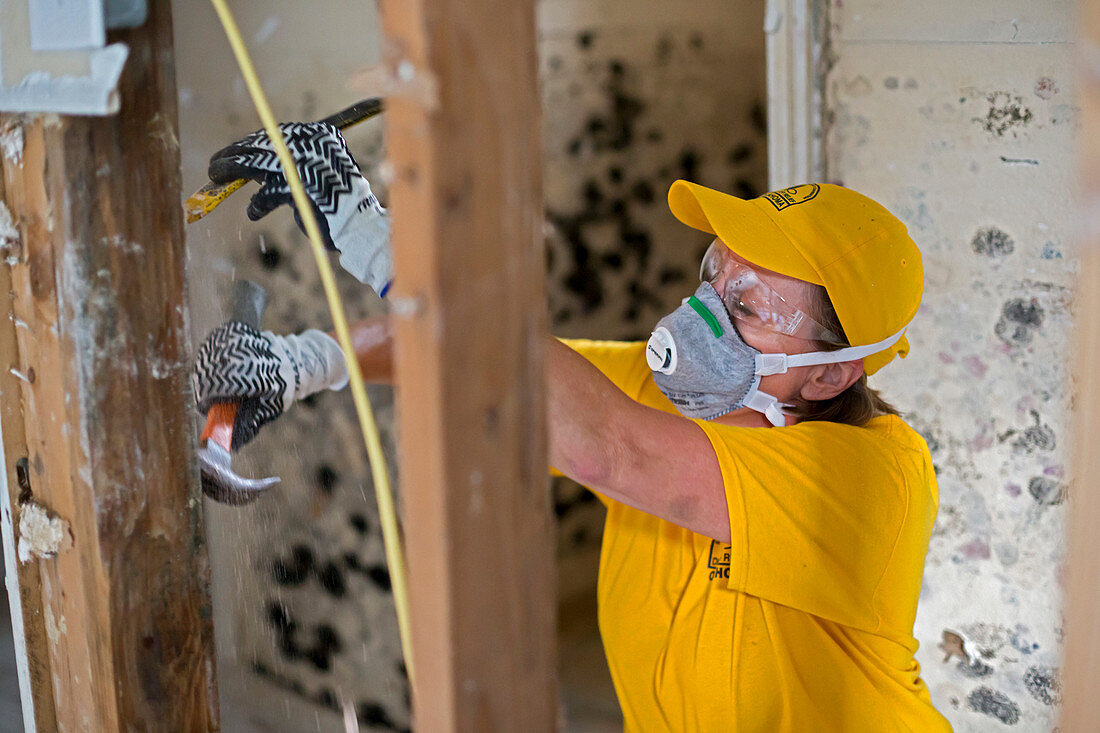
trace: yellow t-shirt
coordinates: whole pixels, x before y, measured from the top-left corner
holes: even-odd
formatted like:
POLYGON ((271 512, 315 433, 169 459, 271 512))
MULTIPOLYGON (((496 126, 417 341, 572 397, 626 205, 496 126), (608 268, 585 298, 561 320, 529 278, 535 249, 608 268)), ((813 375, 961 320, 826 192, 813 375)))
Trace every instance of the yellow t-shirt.
MULTIPOLYGON (((721 543, 604 497, 608 507, 598 581, 599 626, 627 731, 951 731, 948 722, 933 708, 914 655, 918 645, 912 633, 925 556, 939 500, 935 477, 925 442, 899 418, 885 415, 859 427, 817 421, 773 429, 732 427, 696 420, 713 445, 724 479, 731 526, 732 544, 721 543)), ((642 343, 566 341, 635 401, 668 412, 677 412, 652 381, 642 343)))

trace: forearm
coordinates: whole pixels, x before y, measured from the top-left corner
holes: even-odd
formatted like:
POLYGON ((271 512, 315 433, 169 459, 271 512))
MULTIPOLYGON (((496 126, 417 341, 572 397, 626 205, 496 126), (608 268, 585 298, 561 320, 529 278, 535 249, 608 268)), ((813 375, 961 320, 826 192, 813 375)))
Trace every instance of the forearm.
MULTIPOLYGON (((388 316, 376 316, 348 325, 355 353, 364 381, 389 384, 393 384, 393 338, 392 327, 388 316)), ((329 335, 335 338, 335 332, 330 330, 329 335)))

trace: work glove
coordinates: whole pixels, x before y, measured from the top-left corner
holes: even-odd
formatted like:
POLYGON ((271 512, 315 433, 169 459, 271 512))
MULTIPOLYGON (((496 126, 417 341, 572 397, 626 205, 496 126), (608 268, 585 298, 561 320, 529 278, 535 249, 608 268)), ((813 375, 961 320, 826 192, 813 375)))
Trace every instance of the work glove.
POLYGON ((251 440, 262 426, 279 416, 295 401, 325 389, 340 390, 348 383, 348 374, 342 350, 334 339, 319 330, 311 329, 297 335, 280 336, 268 331, 260 332, 242 322, 230 321, 211 332, 199 349, 191 373, 191 380, 198 409, 205 414, 215 402, 235 402, 239 405, 233 429, 231 448, 236 450, 251 440))
MULTIPOLYGON (((344 269, 383 296, 392 277, 392 260, 390 248, 390 219, 385 209, 381 206, 352 156, 343 137, 337 128, 325 122, 282 123, 280 127, 315 212, 326 246, 341 253, 339 260, 344 269)), ((252 197, 246 214, 255 222, 283 203, 291 203, 299 228, 304 228, 270 138, 264 130, 259 130, 212 155, 208 171, 210 181, 224 183, 243 178, 255 180, 262 186, 252 197)))

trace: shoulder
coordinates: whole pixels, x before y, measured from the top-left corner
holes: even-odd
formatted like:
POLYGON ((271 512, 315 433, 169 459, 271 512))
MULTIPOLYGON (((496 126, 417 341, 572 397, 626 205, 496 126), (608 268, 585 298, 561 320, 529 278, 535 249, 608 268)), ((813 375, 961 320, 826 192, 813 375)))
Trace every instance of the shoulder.
POLYGON ((633 399, 637 399, 643 384, 651 373, 645 358, 645 342, 578 339, 563 339, 559 340, 580 354, 592 364, 621 390, 633 399))
POLYGON ((742 428, 701 421, 697 422, 710 441, 723 466, 742 467, 751 471, 796 476, 825 483, 896 484, 927 483, 934 480, 928 449, 921 436, 897 416, 888 415, 875 418, 862 427, 822 421, 810 421, 780 428, 742 428))

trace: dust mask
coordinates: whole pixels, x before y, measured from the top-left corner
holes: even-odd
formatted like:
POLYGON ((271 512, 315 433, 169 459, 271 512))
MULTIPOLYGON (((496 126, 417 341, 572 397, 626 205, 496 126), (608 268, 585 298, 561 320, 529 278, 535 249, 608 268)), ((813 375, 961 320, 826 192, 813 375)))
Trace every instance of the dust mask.
POLYGON ((680 413, 689 418, 711 420, 743 407, 762 412, 773 426, 785 426, 784 405, 776 398, 758 389, 761 376, 783 373, 792 367, 844 362, 863 358, 889 347, 902 337, 904 329, 883 341, 869 345, 791 355, 780 353, 765 354, 746 343, 735 328, 721 297, 709 282, 702 282, 694 295, 686 299, 677 309, 660 320, 647 343, 646 356, 656 384, 680 413))

